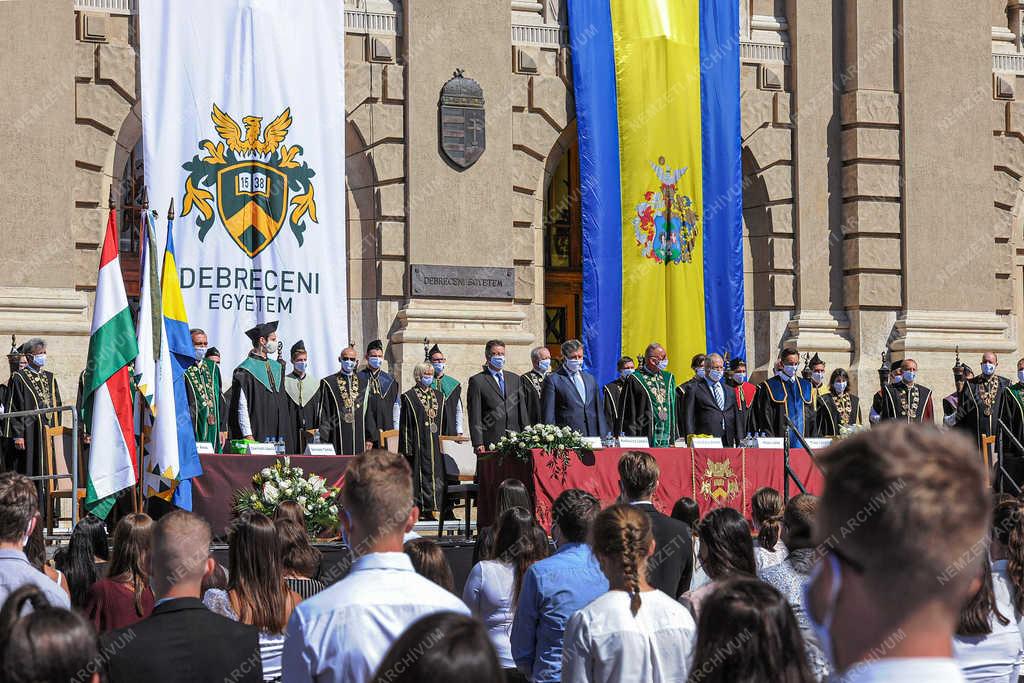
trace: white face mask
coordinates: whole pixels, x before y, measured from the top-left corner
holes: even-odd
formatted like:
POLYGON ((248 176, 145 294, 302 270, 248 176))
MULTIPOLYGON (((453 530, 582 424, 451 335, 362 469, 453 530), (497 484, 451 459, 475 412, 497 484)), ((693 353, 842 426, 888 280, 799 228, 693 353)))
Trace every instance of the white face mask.
POLYGON ((41 368, 45 366, 46 360, 46 353, 42 354, 37 354, 33 356, 33 363, 36 367, 41 368))

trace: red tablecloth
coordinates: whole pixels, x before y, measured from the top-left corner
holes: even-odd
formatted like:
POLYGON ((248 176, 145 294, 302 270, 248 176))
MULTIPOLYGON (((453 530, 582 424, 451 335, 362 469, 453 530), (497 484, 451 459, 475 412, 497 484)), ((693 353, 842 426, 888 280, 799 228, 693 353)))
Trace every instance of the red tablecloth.
MULTIPOLYGON (((782 491, 784 486, 783 451, 763 449, 702 449, 665 448, 648 450, 660 465, 661 477, 653 501, 657 509, 668 515, 677 499, 685 496, 697 499, 702 515, 717 507, 732 507, 750 518, 750 498, 759 487, 768 486, 782 491)), ((617 463, 624 449, 610 448, 596 451, 581 459, 571 454, 568 467, 563 471, 561 463, 541 451, 535 451, 530 462, 490 457, 481 459, 478 465, 479 499, 478 525, 492 525, 497 489, 503 479, 511 477, 522 480, 531 492, 538 520, 550 531, 552 504, 559 494, 570 488, 580 488, 596 495, 604 506, 613 503, 619 495, 617 463)), ((794 448, 791 452, 791 467, 810 493, 820 494, 824 483, 821 474, 804 450, 794 448)), ((800 490, 791 481, 790 496, 800 490)))
MULTIPOLYGON (((271 456, 212 454, 214 455, 199 455, 204 474, 192 480, 193 511, 206 519, 210 524, 214 537, 221 537, 226 532, 232 517, 232 504, 235 492, 240 489, 252 490, 252 476, 264 468, 273 466, 279 457, 271 456)), ((313 456, 291 455, 289 460, 292 466, 301 468, 307 474, 317 474, 324 477, 328 486, 339 486, 344 478, 344 472, 353 456, 313 456)))

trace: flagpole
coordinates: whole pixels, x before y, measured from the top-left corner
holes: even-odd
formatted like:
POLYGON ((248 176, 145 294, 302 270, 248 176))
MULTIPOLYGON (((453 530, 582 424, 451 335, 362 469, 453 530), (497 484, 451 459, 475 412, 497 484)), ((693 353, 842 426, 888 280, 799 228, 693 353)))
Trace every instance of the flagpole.
MULTIPOLYGON (((145 413, 148 409, 145 398, 137 395, 135 403, 139 411, 139 432, 137 458, 137 470, 138 474, 137 491, 134 508, 136 512, 144 511, 144 455, 145 433, 145 413)), ((149 251, 150 243, 148 239, 149 224, 148 215, 148 188, 143 186, 142 211, 140 215, 140 249, 143 259, 149 258, 149 251)), ((144 264, 140 263, 139 274, 139 292, 143 292, 143 274, 146 270, 144 264)), ((139 324, 144 324, 140 319, 139 324)))

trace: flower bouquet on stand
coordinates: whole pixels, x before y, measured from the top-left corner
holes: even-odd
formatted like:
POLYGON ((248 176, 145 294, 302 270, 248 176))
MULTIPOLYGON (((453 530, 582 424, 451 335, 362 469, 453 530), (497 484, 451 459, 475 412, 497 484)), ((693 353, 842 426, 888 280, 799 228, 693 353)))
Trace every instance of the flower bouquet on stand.
POLYGON ((314 474, 306 476, 301 468, 291 466, 289 457, 280 459, 271 467, 264 468, 252 477, 253 491, 239 490, 235 493, 233 508, 237 514, 250 509, 272 517, 279 504, 288 501, 294 501, 302 508, 308 533, 314 537, 325 531, 336 528, 338 524, 338 510, 336 499, 340 489, 327 486, 324 478, 314 474))
POLYGON ((549 457, 547 464, 552 471, 552 477, 559 477, 564 481, 570 458, 570 453, 576 452, 577 457, 584 453, 589 453, 593 450, 584 444, 582 435, 571 428, 536 423, 519 432, 510 432, 502 436, 496 444, 490 444, 489 449, 497 454, 499 458, 509 457, 524 461, 529 461, 532 450, 543 450, 549 457))

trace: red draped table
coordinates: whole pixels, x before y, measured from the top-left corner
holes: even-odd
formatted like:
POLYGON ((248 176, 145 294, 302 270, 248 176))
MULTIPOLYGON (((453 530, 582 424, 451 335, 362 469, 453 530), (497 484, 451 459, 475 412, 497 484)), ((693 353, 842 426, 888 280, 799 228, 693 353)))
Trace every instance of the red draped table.
MULTIPOLYGON (((214 454, 212 455, 199 455, 204 474, 192 480, 192 495, 193 511, 209 521, 214 537, 223 536, 231 522, 234 493, 240 489, 252 490, 252 477, 262 469, 273 466, 276 461, 284 456, 235 455, 214 454)), ((353 456, 315 456, 289 455, 291 466, 301 468, 305 475, 317 474, 325 479, 327 486, 340 486, 344 478, 344 472, 353 456)))
MULTIPOLYGON (((715 507, 732 507, 750 519, 750 498, 758 488, 766 486, 782 491, 784 486, 784 456, 782 450, 764 449, 708 449, 663 448, 659 449, 640 449, 652 454, 658 462, 661 474, 653 501, 656 508, 667 515, 680 497, 693 497, 699 504, 702 516, 715 507)), ((529 462, 490 455, 479 459, 477 473, 479 486, 478 525, 482 527, 493 523, 497 489, 503 479, 520 478, 531 492, 538 521, 550 532, 552 504, 562 492, 571 488, 583 489, 597 496, 604 507, 613 503, 619 495, 617 464, 623 451, 632 449, 607 448, 580 457, 570 454, 568 466, 563 468, 561 461, 541 451, 535 451, 529 462)), ((792 449, 790 461, 793 471, 810 493, 820 494, 824 483, 821 474, 804 449, 792 449)), ((791 481, 790 495, 800 490, 791 481)))

